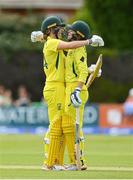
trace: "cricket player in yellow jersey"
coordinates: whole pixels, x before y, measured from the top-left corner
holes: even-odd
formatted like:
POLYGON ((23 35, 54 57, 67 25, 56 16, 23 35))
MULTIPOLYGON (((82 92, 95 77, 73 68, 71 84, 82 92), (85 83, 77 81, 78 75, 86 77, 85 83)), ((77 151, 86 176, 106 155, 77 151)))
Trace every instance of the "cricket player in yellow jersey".
MULTIPOLYGON (((86 85, 85 87, 85 83, 87 79, 89 72, 88 74, 87 57, 86 49, 85 47, 81 47, 73 50, 69 50, 67 55, 66 62, 65 80, 66 84, 66 93, 65 110, 71 117, 75 122, 76 118, 76 108, 78 105, 80 112, 80 149, 81 155, 80 159, 82 163, 81 165, 81 169, 84 170, 86 169, 85 165, 84 152, 84 138, 82 129, 83 121, 84 108, 85 104, 88 99, 88 91, 86 85), (80 96, 74 97, 75 93, 80 93, 80 96), (78 100, 78 104, 76 100, 76 98, 78 100)), ((68 34, 68 38, 72 36, 70 35, 74 35, 74 38, 78 38, 80 35, 75 32, 70 30, 68 34)), ((78 31, 78 27, 80 27, 84 26, 84 24, 76 22, 75 25, 78 31)), ((90 35, 90 31, 88 26, 86 34, 88 37, 88 39, 90 35)), ((71 28, 73 26, 72 24, 71 28)), ((79 31, 80 33, 82 32, 80 31, 79 31)))
MULTIPOLYGON (((79 107, 80 113, 80 146, 81 158, 80 156, 81 164, 81 170, 86 170, 87 166, 85 165, 84 150, 84 138, 82 128, 83 124, 83 120, 84 108, 85 104, 88 99, 88 92, 87 88, 85 84, 88 76, 88 74, 93 72, 95 68, 95 65, 93 65, 93 70, 92 67, 88 69, 87 62, 87 57, 86 48, 85 46, 72 50, 68 51, 65 65, 66 69, 65 74, 66 90, 66 94, 65 109, 67 113, 72 118, 74 122, 76 118, 76 108, 74 107, 79 107)), ((75 40, 73 39, 79 40, 83 40, 91 38, 92 34, 91 36, 89 25, 82 21, 75 21, 70 27, 69 25, 68 36, 68 40, 75 40)))
MULTIPOLYGON (((74 151, 74 145, 75 125, 72 119, 68 116, 69 115, 64 113, 65 97, 65 82, 64 84, 65 76, 64 68, 65 64, 65 59, 63 51, 63 49, 71 49, 80 47, 85 45, 89 45, 90 43, 95 45, 101 43, 101 38, 98 37, 91 39, 81 41, 65 42, 58 39, 58 35, 61 28, 61 24, 59 20, 56 16, 52 16, 45 19, 42 24, 42 28, 41 28, 43 33, 48 35, 48 37, 43 49, 44 57, 44 69, 46 76, 46 83, 44 89, 44 97, 48 105, 48 112, 50 124, 50 142, 48 150, 48 158, 46 164, 48 169, 52 169, 52 170, 56 169, 55 165, 58 164, 58 159, 60 143, 61 141, 62 135, 64 135, 68 150, 70 160, 71 164, 75 164, 74 151)), ((38 34, 34 34, 33 40, 35 40, 38 34)))

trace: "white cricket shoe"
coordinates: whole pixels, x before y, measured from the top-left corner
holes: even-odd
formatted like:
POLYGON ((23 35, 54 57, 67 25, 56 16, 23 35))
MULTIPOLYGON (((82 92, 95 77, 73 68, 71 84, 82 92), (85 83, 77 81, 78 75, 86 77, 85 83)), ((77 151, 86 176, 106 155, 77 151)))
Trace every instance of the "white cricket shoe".
POLYGON ((42 170, 48 171, 52 170, 55 171, 65 171, 67 169, 63 166, 59 165, 53 165, 52 167, 48 167, 45 163, 42 167, 42 170))
POLYGON ((67 171, 74 171, 78 170, 76 165, 67 165, 65 166, 67 171))
POLYGON ((67 169, 63 166, 59 165, 53 165, 51 168, 51 170, 58 171, 65 171, 67 169))
MULTIPOLYGON (((71 170, 69 171, 73 170, 71 171, 75 170, 74 171, 77 170, 78 170, 76 166, 77 165, 65 165, 63 166, 67 169, 65 170, 71 170)), ((81 170, 87 170, 87 166, 88 165, 85 164, 81 165, 81 170)))

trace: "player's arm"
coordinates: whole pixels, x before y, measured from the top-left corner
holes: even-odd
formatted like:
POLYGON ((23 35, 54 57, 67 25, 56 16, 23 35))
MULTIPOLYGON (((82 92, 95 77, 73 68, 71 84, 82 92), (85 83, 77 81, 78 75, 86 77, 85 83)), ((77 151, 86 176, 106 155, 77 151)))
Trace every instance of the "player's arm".
POLYGON ((79 81, 79 87, 81 87, 81 81, 83 86, 86 82, 86 80, 88 76, 88 71, 87 60, 87 56, 86 49, 84 48, 80 48, 76 50, 75 56, 76 56, 75 58, 79 74, 78 83, 79 81))
MULTIPOLYGON (((82 41, 76 41, 70 42, 60 41, 59 45, 58 46, 58 50, 65 49, 72 49, 77 48, 82 46, 87 45, 92 43, 91 40, 86 40, 82 41)), ((33 31, 31 34, 31 41, 34 42, 42 42, 44 40, 44 36, 42 32, 40 31, 33 31)))
MULTIPOLYGON (((91 39, 89 39, 81 41, 75 41, 69 42, 61 41, 58 46, 58 50, 67 49, 73 49, 87 45, 90 45, 95 47, 98 46, 104 46, 104 42, 102 38, 100 36, 94 35, 93 35, 91 39)), ((41 42, 45 40, 44 35, 41 31, 33 31, 31 34, 31 41, 34 42, 41 42)))
POLYGON ((80 106, 82 102, 80 97, 80 93, 84 84, 85 84, 88 74, 87 59, 87 54, 85 48, 80 48, 76 49, 74 54, 75 56, 75 62, 78 72, 78 82, 77 86, 74 91, 71 95, 70 99, 71 97, 71 100, 72 104, 76 107, 79 107, 80 106))
POLYGON ((86 45, 90 45, 91 44, 91 40, 87 39, 89 40, 78 41, 74 41, 70 42, 60 41, 59 45, 58 46, 58 50, 69 49, 75 49, 86 45))
POLYGON ((91 39, 84 40, 76 41, 69 42, 61 41, 58 46, 58 50, 67 49, 75 49, 83 46, 90 45, 95 47, 100 46, 104 46, 104 42, 102 38, 100 36, 94 35, 93 35, 91 39))
POLYGON ((82 88, 85 83, 81 81, 78 81, 77 89, 78 87, 81 91, 82 89, 82 88))

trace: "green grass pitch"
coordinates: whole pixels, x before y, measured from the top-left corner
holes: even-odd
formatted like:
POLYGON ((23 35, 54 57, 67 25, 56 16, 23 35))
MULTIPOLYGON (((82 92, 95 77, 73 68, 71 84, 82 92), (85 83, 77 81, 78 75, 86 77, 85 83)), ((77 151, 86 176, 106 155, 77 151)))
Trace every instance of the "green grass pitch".
POLYGON ((112 137, 114 136, 96 135, 89 135, 85 137, 85 143, 86 160, 88 167, 88 171, 59 171, 61 172, 53 171, 46 171, 40 170, 43 162, 43 136, 37 135, 32 135, 26 134, 24 135, 0 135, 0 179, 133 179, 133 136, 118 136, 112 137))

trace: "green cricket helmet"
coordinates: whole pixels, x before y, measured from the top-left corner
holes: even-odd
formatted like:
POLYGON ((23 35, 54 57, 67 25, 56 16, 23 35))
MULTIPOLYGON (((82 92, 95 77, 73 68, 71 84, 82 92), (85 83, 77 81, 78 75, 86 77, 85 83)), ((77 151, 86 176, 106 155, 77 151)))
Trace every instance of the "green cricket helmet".
POLYGON ((65 29, 67 30, 71 30, 72 28, 71 29, 71 24, 66 24, 65 29))
POLYGON ((42 23, 41 27, 41 31, 45 34, 47 29, 49 29, 53 27, 62 26, 63 26, 61 20, 56 16, 50 16, 46 18, 45 18, 42 23))
POLYGON ((66 25, 63 18, 59 16, 56 17, 59 18, 60 22, 61 20, 61 26, 65 27, 66 25))
POLYGON ((79 20, 80 21, 76 21, 71 25, 71 29, 76 32, 76 33, 82 37, 82 39, 88 39, 92 37, 92 34, 91 34, 89 25, 83 21, 79 20))
POLYGON ((65 27, 65 29, 67 36, 67 41, 72 41, 77 40, 77 33, 74 31, 73 30, 71 26, 71 24, 67 24, 65 27), (69 33, 70 33, 70 34, 69 35, 69 33))

